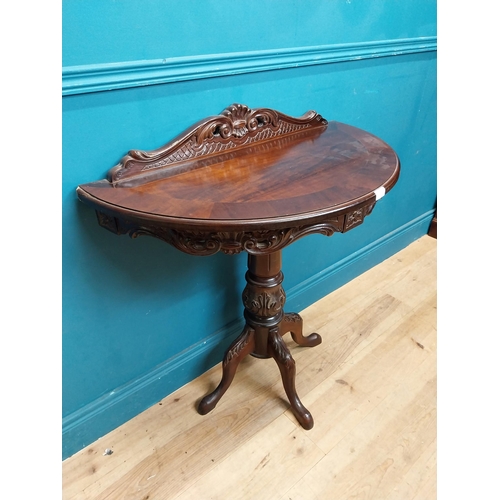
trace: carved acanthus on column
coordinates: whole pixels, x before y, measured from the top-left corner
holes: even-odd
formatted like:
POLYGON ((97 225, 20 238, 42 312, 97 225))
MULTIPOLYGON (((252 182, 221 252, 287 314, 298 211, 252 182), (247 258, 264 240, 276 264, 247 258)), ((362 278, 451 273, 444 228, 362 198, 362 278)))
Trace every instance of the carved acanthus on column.
POLYGON ((244 305, 247 310, 258 316, 267 317, 276 315, 283 307, 285 303, 286 297, 283 287, 279 286, 274 291, 263 291, 247 285, 242 296, 244 305))

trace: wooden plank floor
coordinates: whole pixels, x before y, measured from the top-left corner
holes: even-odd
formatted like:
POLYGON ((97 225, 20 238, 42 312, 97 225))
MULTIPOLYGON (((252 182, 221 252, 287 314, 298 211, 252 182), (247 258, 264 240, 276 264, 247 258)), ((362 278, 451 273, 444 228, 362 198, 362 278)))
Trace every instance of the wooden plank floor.
POLYGON ((214 411, 205 416, 199 416, 194 407, 199 399, 219 383, 221 372, 220 364, 112 432, 63 462, 63 500, 171 500, 205 499, 348 500, 434 500, 436 496, 436 239, 424 236, 399 253, 302 311, 306 335, 317 330, 324 342, 315 348, 302 348, 295 345, 288 334, 284 337, 296 361, 298 394, 315 419, 315 427, 307 432, 301 428, 288 408, 278 369, 273 360, 263 360, 247 356, 240 365, 233 383, 214 411), (108 448, 114 451, 110 456, 102 454, 108 448))

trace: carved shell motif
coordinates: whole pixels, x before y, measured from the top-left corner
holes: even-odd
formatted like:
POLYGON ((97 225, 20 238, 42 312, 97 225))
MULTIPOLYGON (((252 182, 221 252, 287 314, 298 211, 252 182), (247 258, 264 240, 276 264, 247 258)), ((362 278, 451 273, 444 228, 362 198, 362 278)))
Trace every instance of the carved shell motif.
POLYGON ((328 122, 314 111, 310 111, 297 119, 268 108, 260 108, 253 110, 242 104, 233 104, 223 110, 220 115, 213 116, 199 122, 172 141, 158 149, 150 151, 132 150, 121 159, 120 163, 111 169, 108 173, 108 180, 115 185, 121 180, 135 177, 155 169, 164 168, 185 161, 265 140, 286 135, 308 128, 326 126, 328 122))

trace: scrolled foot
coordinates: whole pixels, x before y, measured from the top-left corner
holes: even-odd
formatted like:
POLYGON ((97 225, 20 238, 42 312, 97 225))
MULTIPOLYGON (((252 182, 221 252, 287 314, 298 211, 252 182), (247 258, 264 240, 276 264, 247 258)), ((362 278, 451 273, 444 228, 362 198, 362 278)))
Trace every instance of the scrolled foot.
POLYGON ((314 421, 312 416, 310 412, 304 407, 305 412, 301 413, 298 413, 293 407, 292 410, 296 418, 299 423, 305 430, 309 430, 313 428, 314 424, 314 421))
POLYGON ((322 341, 322 339, 320 335, 316 333, 311 333, 310 335, 297 338, 293 331, 291 333, 292 337, 295 342, 301 346, 312 347, 319 345, 322 341))
POLYGON ((316 333, 312 333, 307 336, 303 336, 303 321, 300 315, 296 313, 286 313, 281 323, 280 330, 281 336, 290 331, 293 340, 300 346, 309 347, 313 347, 318 345, 323 341, 320 335, 316 333))

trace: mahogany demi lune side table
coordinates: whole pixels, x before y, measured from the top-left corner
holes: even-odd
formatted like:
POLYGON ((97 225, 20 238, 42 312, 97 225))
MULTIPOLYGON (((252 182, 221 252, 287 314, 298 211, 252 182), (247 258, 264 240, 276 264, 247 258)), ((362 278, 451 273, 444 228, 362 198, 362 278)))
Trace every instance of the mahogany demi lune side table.
POLYGON ((335 232, 346 232, 361 224, 372 211, 377 201, 395 185, 399 175, 399 160, 395 152, 383 141, 360 129, 333 121, 329 122, 312 110, 297 119, 268 108, 251 109, 243 104, 232 104, 219 114, 200 121, 162 147, 151 151, 131 150, 110 170, 106 179, 77 186, 78 198, 96 210, 99 225, 117 234, 154 236, 189 254, 208 255, 221 251, 227 254, 248 252, 248 268, 243 296, 245 326, 240 336, 230 345, 224 357, 221 382, 215 390, 200 401, 198 411, 203 415, 212 410, 231 384, 240 361, 248 354, 263 358, 273 357, 277 364, 292 411, 304 429, 313 428, 313 416, 302 404, 295 390, 295 362, 281 336, 290 331, 294 341, 301 346, 315 346, 321 343, 321 337, 316 332, 304 337, 302 319, 298 314, 284 312, 285 293, 282 287, 281 250, 303 236, 315 233, 331 236, 335 232))

